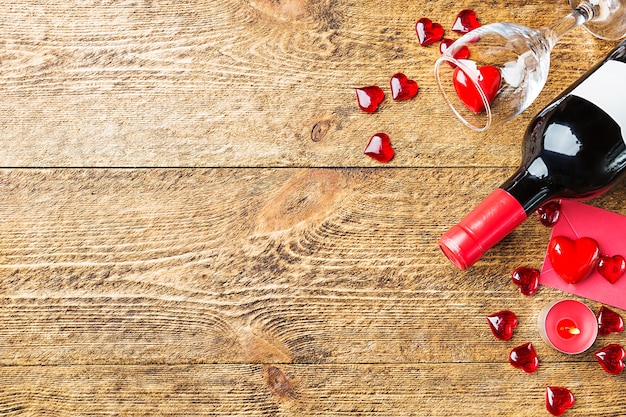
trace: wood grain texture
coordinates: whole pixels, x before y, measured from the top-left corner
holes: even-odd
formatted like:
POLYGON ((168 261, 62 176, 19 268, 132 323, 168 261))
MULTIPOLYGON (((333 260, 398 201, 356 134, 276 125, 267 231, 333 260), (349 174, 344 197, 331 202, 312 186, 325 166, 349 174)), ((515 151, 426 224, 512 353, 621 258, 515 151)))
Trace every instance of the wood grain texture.
POLYGON ((79 415, 102 416, 110 415, 227 416, 420 416, 516 416, 529 417, 549 415, 543 406, 545 385, 557 381, 570 387, 577 395, 577 405, 567 412, 566 416, 593 416, 622 415, 620 384, 608 377, 580 381, 579 375, 595 373, 595 364, 577 363, 578 375, 565 367, 548 365, 532 376, 519 372, 512 372, 508 364, 444 364, 367 365, 353 364, 331 365, 268 365, 242 364, 165 366, 161 365, 137 366, 94 366, 16 367, 0 369, 0 381, 6 381, 0 388, 0 412, 4 415, 45 415, 56 416, 79 415), (468 383, 468 374, 482 376, 485 380, 468 383), (595 403, 607 400, 599 410, 595 403))
MULTIPOLYGON (((482 22, 513 21, 536 27, 546 26, 570 11, 566 2, 490 0, 480 3, 325 0, 172 0, 0 1, 0 257, 0 416, 456 416, 542 416, 546 384, 572 388, 578 401, 566 416, 617 416, 626 414, 622 391, 623 377, 604 374, 590 352, 575 356, 560 355, 540 341, 535 321, 542 306, 565 295, 544 287, 533 297, 523 297, 510 281, 511 270, 520 265, 540 267, 550 231, 530 218, 467 272, 456 271, 438 250, 435 240, 512 172, 520 156, 520 138, 530 117, 617 43, 597 40, 580 28, 566 35, 554 50, 549 81, 533 107, 513 122, 484 134, 468 132, 453 119, 437 93, 432 67, 439 50, 419 46, 414 33, 415 19, 427 16, 449 28, 458 10, 473 7, 482 22), (400 71, 417 80, 421 90, 414 100, 397 103, 388 98, 374 115, 357 110, 353 88, 376 83, 387 90, 389 76, 400 71), (484 316, 505 308, 516 312, 521 321, 511 342, 494 340, 484 316), (538 373, 529 376, 507 364, 509 349, 531 340, 542 359, 538 373), (369 137, 380 130, 390 134, 396 157, 384 167, 361 154, 369 137)), ((623 185, 591 203, 626 215, 623 185)), ((622 334, 599 339, 592 349, 625 341, 622 334)))
POLYGON ((565 37, 555 50, 549 83, 535 106, 516 121, 486 134, 468 132, 457 123, 437 93, 432 67, 439 54, 437 47, 420 47, 414 32, 415 20, 427 15, 450 29, 457 11, 466 6, 476 9, 482 22, 513 21, 534 26, 546 26, 569 11, 567 3, 493 1, 452 6, 449 2, 314 0, 222 0, 196 1, 116 0, 64 1, 3 1, 0 18, 0 166, 145 166, 149 167, 184 166, 368 166, 376 164, 361 154, 370 136, 382 129, 390 135, 398 153, 392 166, 438 166, 442 160, 449 166, 513 166, 519 152, 519 139, 531 115, 607 52, 616 43, 596 40, 580 27, 565 37), (356 106, 353 88, 377 83, 387 90, 390 76, 400 70, 418 81, 421 91, 416 99, 399 104, 388 99, 375 115, 363 114, 356 106))
MULTIPOLYGON (((112 170, 108 169, 0 170, 0 212, 3 219, 0 270, 0 330, 0 415, 51 415, 413 415, 417 416, 540 415, 545 384, 570 386, 577 394, 578 404, 569 415, 610 415, 625 405, 618 394, 621 377, 608 377, 595 362, 591 352, 571 357, 552 351, 540 339, 535 325, 540 307, 564 294, 543 287, 535 297, 523 297, 510 281, 510 271, 521 263, 539 266, 550 231, 531 218, 467 273, 454 270, 436 248, 435 239, 471 205, 475 204, 510 169, 281 169, 112 170), (500 342, 492 337, 484 317, 503 308, 515 310, 521 322, 512 341, 500 342), (534 341, 542 362, 539 373, 528 376, 508 365, 508 352, 518 344, 534 341)), ((625 188, 620 187, 595 203, 619 211, 625 188)), ((609 342, 624 343, 622 334, 597 340, 594 350, 609 342)))

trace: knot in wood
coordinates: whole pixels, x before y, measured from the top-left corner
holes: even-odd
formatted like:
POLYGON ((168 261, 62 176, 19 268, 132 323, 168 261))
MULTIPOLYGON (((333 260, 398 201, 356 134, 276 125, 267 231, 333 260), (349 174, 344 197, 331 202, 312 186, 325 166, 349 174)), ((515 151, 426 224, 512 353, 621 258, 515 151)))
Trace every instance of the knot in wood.
POLYGON ((325 137, 329 131, 332 124, 330 120, 321 120, 316 123, 313 127, 311 133, 311 137, 312 141, 317 142, 321 141, 325 137))
POLYGON ((285 375, 279 367, 275 366, 268 366, 265 371, 265 377, 269 388, 272 392, 274 394, 281 397, 294 397, 294 390, 293 386, 291 382, 285 375))

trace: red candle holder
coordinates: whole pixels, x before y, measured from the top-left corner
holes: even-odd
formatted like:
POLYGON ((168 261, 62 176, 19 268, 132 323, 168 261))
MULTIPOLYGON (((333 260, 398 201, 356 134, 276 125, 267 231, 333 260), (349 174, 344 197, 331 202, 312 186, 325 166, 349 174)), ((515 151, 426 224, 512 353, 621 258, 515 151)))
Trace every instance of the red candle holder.
POLYGON ((584 352, 590 348, 596 340, 598 333, 598 326, 596 317, 593 311, 586 305, 580 301, 569 299, 552 302, 543 308, 539 315, 538 324, 540 335, 546 343, 562 353, 571 354, 578 354, 584 352))

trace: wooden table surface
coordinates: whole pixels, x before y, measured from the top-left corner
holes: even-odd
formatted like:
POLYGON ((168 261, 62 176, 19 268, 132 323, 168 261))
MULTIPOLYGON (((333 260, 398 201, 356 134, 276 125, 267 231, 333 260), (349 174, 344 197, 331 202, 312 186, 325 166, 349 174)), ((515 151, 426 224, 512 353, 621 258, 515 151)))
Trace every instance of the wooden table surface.
MULTIPOLYGON (((624 378, 602 372, 591 353, 605 344, 626 342, 624 334, 600 339, 589 353, 567 357, 542 343, 535 325, 541 306, 568 295, 543 286, 533 298, 521 295, 509 278, 516 266, 541 267, 550 231, 532 217, 467 272, 457 271, 437 248, 436 239, 512 173, 519 162, 521 135, 533 115, 618 43, 598 40, 580 27, 565 35, 553 52, 549 82, 533 106, 514 121, 485 133, 470 132, 454 119, 438 94, 432 70, 439 46, 421 47, 414 33, 415 20, 427 16, 450 30, 458 10, 474 8, 481 22, 513 21, 535 27, 546 26, 570 11, 566 2, 493 0, 481 2, 302 0, 19 0, 2 2, 0 9, 0 236, 0 416, 174 415, 179 416, 549 416, 544 405, 545 385, 567 386, 575 393, 576 403, 566 416, 625 416, 624 378), (521 321, 511 342, 496 341, 484 317, 503 308, 513 310, 521 321), (508 351, 523 342, 534 342, 542 364, 535 374, 527 374, 508 365, 508 351), (383 86, 388 96, 376 114, 365 114, 357 108, 353 88, 374 84, 383 86), (397 156, 386 165, 362 155, 369 137, 380 130, 389 134, 397 156), (418 97, 397 103, 389 98, 388 77, 401 71, 420 84, 418 97)), ((591 204, 625 214, 626 186, 620 186, 591 204)))

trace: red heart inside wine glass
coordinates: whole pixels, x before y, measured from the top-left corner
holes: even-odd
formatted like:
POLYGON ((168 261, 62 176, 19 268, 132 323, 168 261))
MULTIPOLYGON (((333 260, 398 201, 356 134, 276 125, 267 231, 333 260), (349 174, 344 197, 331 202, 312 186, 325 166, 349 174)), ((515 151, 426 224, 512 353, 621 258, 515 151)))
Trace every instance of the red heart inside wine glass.
POLYGON ((459 67, 455 68, 453 75, 453 83, 456 93, 463 104, 476 115, 486 110, 485 101, 489 106, 493 102, 501 85, 501 74, 498 68, 491 66, 483 66, 478 68, 466 67, 464 70, 459 67))

